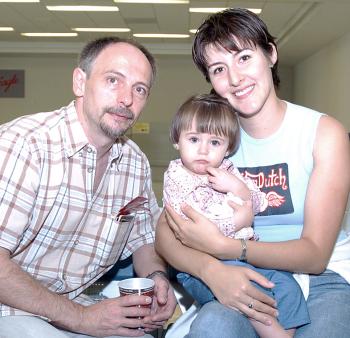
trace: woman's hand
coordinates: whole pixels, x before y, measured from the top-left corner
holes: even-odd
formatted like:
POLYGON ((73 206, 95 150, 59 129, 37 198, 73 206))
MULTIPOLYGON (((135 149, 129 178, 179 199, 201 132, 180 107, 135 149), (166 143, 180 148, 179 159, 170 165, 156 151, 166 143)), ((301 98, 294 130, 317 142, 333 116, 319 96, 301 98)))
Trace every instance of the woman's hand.
POLYGON ((220 303, 234 309, 238 310, 250 318, 268 325, 272 324, 269 316, 277 317, 277 313, 275 300, 258 290, 250 281, 253 281, 266 288, 272 288, 274 284, 258 273, 246 267, 226 265, 218 261, 206 268, 205 275, 203 279, 208 286, 212 291, 220 303))
POLYGON ((221 241, 225 240, 224 234, 223 236, 215 224, 210 221, 204 216, 197 212, 189 205, 183 205, 182 208, 183 213, 189 218, 186 220, 179 215, 168 205, 166 205, 166 217, 168 224, 175 236, 182 244, 192 248, 215 256, 219 251, 221 241))
MULTIPOLYGON (((254 287, 250 281, 254 281, 264 287, 269 288, 275 286, 264 277, 255 271, 243 267, 226 265, 214 258, 215 254, 209 256, 202 253, 200 255, 194 251, 194 261, 197 263, 194 275, 202 280, 209 287, 220 302, 225 305, 240 311, 249 317, 265 324, 269 326, 270 322, 269 316, 276 316, 277 312, 275 306, 275 301, 254 287), (203 260, 201 255, 205 255, 203 260), (252 308, 247 305, 252 304, 252 308)), ((186 221, 180 216, 170 207, 166 205, 166 216, 168 225, 180 242, 181 242, 195 250, 204 251, 208 253, 223 249, 217 248, 220 244, 220 240, 228 240, 220 232, 215 225, 202 216, 189 206, 185 206, 183 210, 190 219, 186 221)), ((191 266, 185 264, 183 268, 187 272, 191 271, 191 266)), ((230 247, 234 243, 230 242, 230 247)), ((188 258, 183 257, 183 260, 188 258)))

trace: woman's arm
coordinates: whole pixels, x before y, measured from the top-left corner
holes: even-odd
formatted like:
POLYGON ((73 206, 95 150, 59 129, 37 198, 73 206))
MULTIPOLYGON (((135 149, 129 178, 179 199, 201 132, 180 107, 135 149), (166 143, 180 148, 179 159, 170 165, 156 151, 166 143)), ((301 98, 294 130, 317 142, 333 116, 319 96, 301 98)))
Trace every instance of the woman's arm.
MULTIPOLYGON (((266 315, 276 316, 275 303, 273 299, 267 296, 253 287, 250 281, 254 281, 265 287, 270 288, 274 285, 264 277, 250 269, 225 265, 215 258, 203 252, 185 246, 180 241, 176 239, 173 232, 167 223, 169 222, 173 228, 185 222, 188 225, 195 224, 192 220, 183 220, 172 208, 167 208, 167 220, 164 211, 161 216, 157 225, 155 248, 170 264, 179 270, 186 272, 203 280, 213 292, 218 300, 223 304, 239 310, 250 317, 268 325, 270 321, 266 315), (254 299, 254 310, 248 308, 248 304, 254 299)), ((192 209, 192 216, 204 229, 209 221, 192 209)))
POLYGON ((314 167, 310 177, 306 196, 304 212, 304 225, 301 239, 278 243, 248 243, 248 261, 256 266, 283 269, 295 272, 301 272, 317 274, 324 271, 328 263, 341 227, 349 193, 350 181, 350 153, 348 136, 343 126, 331 117, 325 116, 320 119, 313 151, 314 167))

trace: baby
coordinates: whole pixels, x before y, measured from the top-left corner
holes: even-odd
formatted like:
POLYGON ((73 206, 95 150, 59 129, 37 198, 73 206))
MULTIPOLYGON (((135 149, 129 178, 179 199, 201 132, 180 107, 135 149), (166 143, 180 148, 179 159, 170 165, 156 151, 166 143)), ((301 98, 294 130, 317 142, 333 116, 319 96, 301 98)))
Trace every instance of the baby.
MULTIPOLYGON (((239 145, 240 132, 238 121, 235 113, 227 100, 213 94, 192 96, 181 106, 174 118, 171 126, 170 137, 175 147, 179 152, 180 158, 171 162, 164 176, 164 190, 163 195, 164 203, 169 205, 182 216, 186 217, 181 210, 181 205, 186 203, 211 220, 225 236, 235 239, 241 239, 243 248, 247 239, 257 240, 257 236, 254 232, 252 226, 254 215, 265 210, 268 204, 266 195, 260 191, 254 182, 248 178, 244 178, 233 164, 225 158, 234 152, 239 145), (245 216, 236 219, 234 210, 229 204, 230 200, 247 209, 245 216)), ((295 328, 310 322, 306 304, 299 286, 290 272, 257 268, 246 262, 244 258, 240 260, 224 260, 225 264, 246 266, 260 273, 273 282, 276 286, 271 290, 267 290, 255 285, 262 291, 273 297, 277 300, 279 314, 278 321, 271 317, 272 325, 266 326, 252 319, 252 324, 260 337, 289 337, 294 335, 295 328)), ((177 279, 199 304, 204 304, 215 299, 210 289, 200 280, 186 273, 179 273, 177 279)))

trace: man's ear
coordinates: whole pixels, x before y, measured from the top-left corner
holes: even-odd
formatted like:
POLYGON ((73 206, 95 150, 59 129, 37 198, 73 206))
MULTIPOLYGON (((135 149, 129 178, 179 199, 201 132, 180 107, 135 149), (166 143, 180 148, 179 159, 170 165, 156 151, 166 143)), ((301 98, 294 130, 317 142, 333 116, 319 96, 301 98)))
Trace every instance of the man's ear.
POLYGON ((73 72, 73 93, 74 93, 76 97, 80 97, 84 95, 85 90, 86 74, 81 68, 75 68, 73 72))
POLYGON ((178 144, 173 144, 173 147, 177 150, 179 150, 179 148, 178 144))

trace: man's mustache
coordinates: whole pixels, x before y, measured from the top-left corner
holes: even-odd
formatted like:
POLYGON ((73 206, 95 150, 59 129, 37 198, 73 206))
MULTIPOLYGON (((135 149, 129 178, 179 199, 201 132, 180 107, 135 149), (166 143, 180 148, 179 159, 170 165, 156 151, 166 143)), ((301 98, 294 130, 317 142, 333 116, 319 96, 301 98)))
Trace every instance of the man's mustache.
POLYGON ((128 119, 134 119, 134 113, 129 109, 125 107, 114 108, 112 107, 107 107, 109 108, 105 108, 104 111, 105 113, 116 114, 120 116, 124 117, 128 119))

